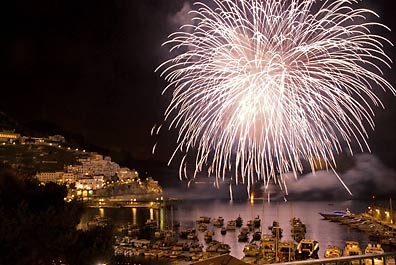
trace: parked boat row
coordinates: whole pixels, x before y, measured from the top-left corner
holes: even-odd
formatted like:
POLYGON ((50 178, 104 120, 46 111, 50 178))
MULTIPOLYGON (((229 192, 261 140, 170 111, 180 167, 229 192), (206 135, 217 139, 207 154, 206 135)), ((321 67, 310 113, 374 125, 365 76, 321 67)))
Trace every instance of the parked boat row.
POLYGON ((126 256, 124 257, 142 256, 154 258, 163 258, 178 259, 190 261, 198 261, 218 255, 225 254, 230 252, 230 245, 221 242, 215 241, 209 242, 205 250, 203 245, 196 241, 190 240, 180 240, 171 242, 167 242, 162 240, 154 242, 143 239, 135 239, 128 236, 116 238, 115 251, 115 256, 126 256))
POLYGON ((390 227, 379 222, 374 218, 370 215, 366 213, 360 214, 353 214, 348 211, 340 211, 320 213, 325 219, 330 221, 339 223, 364 232, 368 234, 370 240, 376 243, 380 243, 381 245, 396 246, 396 231, 390 227))
MULTIPOLYGON (((335 258, 345 256, 352 256, 366 254, 366 255, 371 254, 382 254, 384 253, 384 249, 382 248, 381 244, 374 244, 370 243, 369 242, 363 252, 358 242, 354 241, 346 241, 345 244, 344 249, 342 249, 337 246, 332 245, 327 247, 325 251, 324 257, 327 258, 335 258)), ((375 265, 379 265, 383 264, 383 260, 382 259, 374 258, 374 263, 375 265)), ((369 264, 371 265, 372 263, 371 259, 367 259, 367 263, 366 261, 365 264, 369 264)), ((352 264, 357 263, 355 264, 359 264, 359 263, 358 259, 357 261, 353 261, 352 264)))

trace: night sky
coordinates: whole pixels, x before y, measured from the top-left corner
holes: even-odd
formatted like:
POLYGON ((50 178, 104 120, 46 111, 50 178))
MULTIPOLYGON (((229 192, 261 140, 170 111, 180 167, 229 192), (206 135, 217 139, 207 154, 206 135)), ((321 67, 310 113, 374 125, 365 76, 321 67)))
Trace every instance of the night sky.
MULTIPOLYGON (((158 73, 154 72, 155 68, 168 57, 168 49, 161 46, 169 34, 188 21, 187 11, 191 9, 191 2, 180 0, 92 0, 76 1, 43 0, 41 1, 8 1, 2 3, 0 19, 1 23, 0 45, 2 53, 0 67, 0 79, 1 93, 0 110, 24 124, 36 121, 44 121, 55 124, 68 131, 81 134, 93 144, 107 148, 127 149, 138 159, 166 160, 171 154, 170 147, 174 137, 166 135, 159 139, 158 154, 152 156, 151 149, 157 139, 150 136, 152 125, 162 123, 163 113, 170 99, 169 94, 161 96, 162 91, 166 84, 158 73)), ((376 132, 370 132, 369 142, 374 155, 389 167, 396 167, 396 98, 389 92, 379 94, 385 106, 385 110, 376 109, 376 132)), ((396 44, 396 25, 394 1, 388 0, 364 0, 363 5, 371 8, 382 17, 378 20, 390 27, 393 31, 380 33, 396 44)), ((396 86, 394 70, 384 69, 386 79, 396 86)), ((396 48, 385 47, 389 54, 395 62, 396 48)))

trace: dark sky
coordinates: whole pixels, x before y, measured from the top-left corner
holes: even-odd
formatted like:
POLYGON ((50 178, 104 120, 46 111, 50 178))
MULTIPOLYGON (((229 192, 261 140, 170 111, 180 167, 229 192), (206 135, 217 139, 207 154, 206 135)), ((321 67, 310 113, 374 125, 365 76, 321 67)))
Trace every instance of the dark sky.
MULTIPOLYGON (((161 97, 161 92, 166 84, 154 70, 167 56, 167 48, 160 47, 169 33, 173 32, 184 18, 180 11, 187 7, 184 0, 67 0, 63 1, 55 0, 27 1, 4 1, 1 8, 0 23, 0 45, 2 53, 0 67, 0 78, 1 94, 0 109, 22 123, 39 120, 52 122, 69 131, 80 133, 94 144, 106 147, 127 149, 133 153, 135 157, 143 159, 149 158, 160 159, 170 154, 160 144, 158 157, 151 157, 151 149, 156 140, 149 135, 152 126, 161 122, 164 109, 169 101, 169 95, 161 97)), ((387 109, 376 109, 376 131, 370 133, 370 141, 373 152, 389 165, 393 166, 396 155, 396 98, 389 93, 380 94, 387 109)), ((394 1, 386 0, 366 0, 362 2, 381 15, 380 21, 396 31, 394 1)), ((394 70, 386 70, 386 78, 396 86, 394 70)), ((395 33, 384 32, 385 36, 395 43, 395 33)), ((395 48, 387 48, 395 60, 395 48)), ((167 146, 169 139, 161 139, 163 146, 167 146)))
POLYGON ((34 120, 50 121, 70 131, 79 132, 95 144, 107 147, 119 147, 130 149, 135 156, 148 157, 155 140, 149 136, 151 127, 162 120, 166 99, 160 95, 165 84, 154 70, 162 62, 167 51, 160 45, 165 41, 168 34, 176 28, 171 22, 171 17, 183 7, 183 1, 155 0, 133 1, 129 0, 113 1, 104 0, 80 1, 67 1, 49 0, 47 1, 9 1, 1 7, 1 26, 0 43, 3 54, 2 58, 0 78, 2 92, 0 109, 17 120, 24 123, 34 120))

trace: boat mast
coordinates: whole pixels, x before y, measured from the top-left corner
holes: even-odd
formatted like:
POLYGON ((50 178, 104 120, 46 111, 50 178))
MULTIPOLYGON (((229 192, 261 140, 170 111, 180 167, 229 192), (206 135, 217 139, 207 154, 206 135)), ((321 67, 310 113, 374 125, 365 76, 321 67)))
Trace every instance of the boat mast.
POLYGON ((390 222, 393 230, 393 215, 392 204, 392 200, 390 196, 389 200, 390 214, 390 222))

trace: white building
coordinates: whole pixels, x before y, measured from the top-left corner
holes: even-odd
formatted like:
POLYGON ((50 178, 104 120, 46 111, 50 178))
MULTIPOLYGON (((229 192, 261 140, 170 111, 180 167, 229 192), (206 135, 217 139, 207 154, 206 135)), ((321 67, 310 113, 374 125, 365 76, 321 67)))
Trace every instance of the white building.
POLYGON ((14 142, 20 139, 21 135, 12 131, 3 130, 1 131, 0 132, 0 142, 14 142))
POLYGON ((135 170, 130 170, 129 168, 123 167, 124 168, 120 168, 117 172, 117 175, 119 179, 119 180, 123 181, 124 180, 131 180, 135 179, 135 180, 139 178, 139 175, 137 171, 135 170))
POLYGON ((61 179, 64 173, 65 172, 41 172, 37 174, 36 177, 40 182, 45 183, 52 182, 57 183, 61 182, 61 179))
POLYGON ((103 188, 104 182, 104 176, 102 175, 97 175, 93 176, 88 176, 81 178, 76 181, 76 187, 77 189, 90 190, 94 190, 103 188))
POLYGON ((70 184, 75 183, 77 179, 77 175, 73 174, 75 173, 70 173, 64 172, 61 178, 61 182, 64 183, 70 184))
POLYGON ((103 160, 103 156, 93 153, 89 158, 79 159, 78 162, 82 165, 71 165, 66 167, 67 172, 71 173, 75 173, 81 177, 85 175, 102 175, 107 178, 115 176, 120 168, 120 166, 116 163, 111 161, 111 157, 105 157, 103 160))
POLYGON ((65 138, 61 135, 52 135, 54 136, 49 136, 48 139, 49 142, 61 143, 65 143, 65 138))

